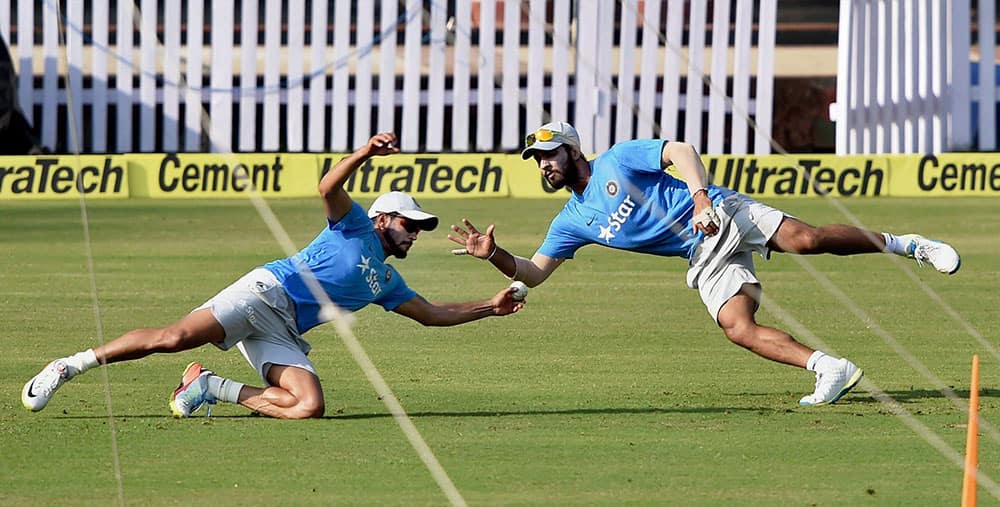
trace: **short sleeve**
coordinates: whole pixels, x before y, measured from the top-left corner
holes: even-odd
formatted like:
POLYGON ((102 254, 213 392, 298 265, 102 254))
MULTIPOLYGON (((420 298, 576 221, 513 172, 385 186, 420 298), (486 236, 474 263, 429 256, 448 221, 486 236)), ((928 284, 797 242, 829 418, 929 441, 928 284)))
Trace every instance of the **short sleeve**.
POLYGON ((393 266, 387 264, 389 279, 383 287, 383 293, 375 302, 387 311, 391 311, 395 309, 400 305, 411 299, 418 294, 408 286, 403 278, 393 266))
POLYGON ((329 230, 342 231, 347 235, 360 230, 369 229, 373 226, 371 220, 367 215, 363 208, 358 203, 354 202, 350 210, 340 220, 336 221, 327 218, 328 226, 329 230))
POLYGON ((634 140, 617 143, 606 153, 615 159, 616 164, 619 169, 636 173, 663 173, 662 160, 662 152, 665 140, 659 139, 645 139, 643 140, 634 140))
POLYGON ((560 213, 552 222, 549 228, 545 239, 539 248, 538 253, 554 259, 572 259, 576 251, 588 242, 573 234, 569 224, 569 220, 564 213, 560 213))

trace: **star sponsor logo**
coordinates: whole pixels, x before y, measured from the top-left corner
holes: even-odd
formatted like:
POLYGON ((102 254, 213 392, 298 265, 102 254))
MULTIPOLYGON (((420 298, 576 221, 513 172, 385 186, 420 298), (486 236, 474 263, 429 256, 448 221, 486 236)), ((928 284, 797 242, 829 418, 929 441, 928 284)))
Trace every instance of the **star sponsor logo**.
POLYGON ((599 235, 599 239, 604 240, 607 245, 611 245, 611 240, 615 238, 617 232, 621 231, 622 227, 628 220, 636 205, 629 194, 625 194, 625 198, 615 211, 608 215, 607 220, 607 226, 598 224, 600 230, 599 235))
POLYGON ((371 270, 370 264, 371 258, 369 257, 361 256, 361 264, 356 265, 361 269, 362 273, 366 273, 367 271, 371 270))
POLYGON ((599 238, 605 240, 608 245, 611 241, 615 236, 612 230, 611 226, 607 226, 599 225, 600 232, 599 234, 599 238))
POLYGON ((378 296, 382 290, 379 278, 379 274, 376 269, 371 267, 371 257, 361 256, 361 263, 356 265, 360 270, 365 279, 365 280, 371 291, 373 296, 378 296))

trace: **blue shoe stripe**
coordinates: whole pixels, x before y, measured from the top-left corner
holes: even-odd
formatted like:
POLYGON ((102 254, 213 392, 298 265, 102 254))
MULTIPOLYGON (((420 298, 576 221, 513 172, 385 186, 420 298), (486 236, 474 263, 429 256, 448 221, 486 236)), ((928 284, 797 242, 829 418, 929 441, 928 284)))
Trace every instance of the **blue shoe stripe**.
POLYGON ((961 265, 961 258, 959 258, 959 260, 956 266, 953 270, 948 273, 950 275, 954 274, 960 269, 961 265))
POLYGON ((852 377, 848 382, 840 391, 829 403, 832 404, 838 401, 842 397, 850 391, 860 380, 863 376, 863 370, 859 369, 852 377))

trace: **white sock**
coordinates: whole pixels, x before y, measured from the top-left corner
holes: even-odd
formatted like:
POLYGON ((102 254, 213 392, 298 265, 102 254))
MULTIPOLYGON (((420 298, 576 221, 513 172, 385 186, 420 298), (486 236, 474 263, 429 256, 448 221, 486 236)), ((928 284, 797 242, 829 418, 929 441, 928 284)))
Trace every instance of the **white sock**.
POLYGON ((208 392, 218 400, 231 403, 238 403, 240 392, 244 385, 233 380, 215 375, 208 376, 208 392))
POLYGON ((84 372, 98 365, 99 364, 95 353, 92 348, 86 350, 65 358, 65 361, 69 367, 69 372, 70 378, 76 375, 84 372))
POLYGON ((910 242, 910 238, 899 236, 897 236, 887 232, 883 232, 882 235, 886 244, 886 250, 895 254, 905 256, 907 255, 907 248, 910 242))
POLYGON ((810 371, 818 371, 832 368, 836 366, 837 359, 834 358, 821 351, 816 350, 807 360, 806 369, 810 371))

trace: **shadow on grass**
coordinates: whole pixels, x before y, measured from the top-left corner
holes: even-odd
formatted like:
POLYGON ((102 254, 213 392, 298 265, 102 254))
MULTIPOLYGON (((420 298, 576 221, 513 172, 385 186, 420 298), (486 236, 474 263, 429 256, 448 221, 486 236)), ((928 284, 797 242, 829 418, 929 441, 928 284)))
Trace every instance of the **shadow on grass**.
MULTIPOLYGON (((641 415, 654 414, 703 413, 755 412, 777 410, 749 407, 684 407, 666 408, 651 407, 647 408, 587 408, 569 409, 498 411, 447 412, 443 411, 408 412, 407 415, 412 418, 433 417, 493 417, 516 416, 548 416, 571 415, 641 415)), ((368 419, 392 417, 389 413, 367 414, 340 414, 323 416, 327 419, 352 420, 357 419, 368 419)))
MULTIPOLYGON (((486 417, 584 415, 642 415, 651 414, 706 413, 759 412, 784 412, 785 408, 745 407, 684 407, 668 408, 651 407, 647 408, 591 408, 505 411, 467 411, 463 412, 429 411, 406 412, 410 418, 450 417, 486 417)), ((320 419, 343 420, 353 420, 391 418, 391 413, 340 413, 324 416, 320 419)), ((170 414, 149 414, 119 415, 115 414, 116 420, 139 419, 174 419, 170 414)), ((237 414, 212 415, 212 419, 268 418, 254 413, 237 414)), ((65 419, 107 419, 107 415, 79 415, 62 414, 56 418, 65 419)), ((190 419, 205 419, 203 414, 199 413, 190 419)))
MULTIPOLYGON (((908 390, 886 391, 884 393, 899 403, 906 403, 913 402, 925 399, 942 399, 947 397, 942 392, 932 389, 912 389, 908 390)), ((838 404, 859 403, 876 404, 881 402, 868 392, 864 391, 852 392, 845 396, 838 404)), ((979 398, 1000 398, 1000 389, 980 389, 979 398)), ((969 399, 969 389, 963 390, 952 390, 959 399, 969 399)))
MULTIPOLYGON (((821 408, 808 408, 795 405, 780 406, 734 407, 730 406, 682 407, 613 408, 593 408, 517 410, 445 411, 426 411, 406 412, 410 418, 430 418, 434 417, 455 418, 480 418, 514 416, 612 415, 683 414, 716 414, 756 412, 761 413, 783 413, 798 410, 825 410, 821 408)), ((910 403, 928 399, 943 399, 947 397, 939 391, 930 389, 913 389, 909 390, 886 391, 886 394, 899 403, 910 403)), ((882 403, 865 390, 850 393, 837 402, 836 406, 865 405, 882 403)), ((340 413, 326 416, 321 419, 338 420, 357 420, 387 418, 393 417, 390 413, 340 413)), ((135 415, 116 415, 115 419, 172 419, 171 414, 137 414, 135 415)), ((240 414, 212 415, 217 419, 267 418, 258 414, 245 413, 240 414)), ((107 415, 96 415, 77 416, 64 413, 56 418, 67 419, 107 419, 107 415)), ((981 389, 980 398, 1000 398, 1000 389, 981 389)), ((954 390, 955 394, 962 399, 968 399, 969 390, 954 390)), ((739 396, 763 396, 766 394, 743 393, 739 396)), ((205 419, 200 414, 191 419, 205 419)), ((773 392, 765 395, 772 396, 773 392)))

